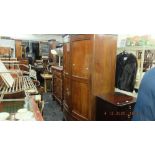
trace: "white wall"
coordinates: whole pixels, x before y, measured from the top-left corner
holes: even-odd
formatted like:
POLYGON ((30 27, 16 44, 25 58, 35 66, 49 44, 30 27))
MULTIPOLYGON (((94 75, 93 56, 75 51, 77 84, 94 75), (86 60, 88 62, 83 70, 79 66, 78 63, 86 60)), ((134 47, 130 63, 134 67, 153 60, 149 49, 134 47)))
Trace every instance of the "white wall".
POLYGON ((13 57, 15 57, 15 40, 14 40, 0 39, 0 47, 9 47, 14 49, 13 57))

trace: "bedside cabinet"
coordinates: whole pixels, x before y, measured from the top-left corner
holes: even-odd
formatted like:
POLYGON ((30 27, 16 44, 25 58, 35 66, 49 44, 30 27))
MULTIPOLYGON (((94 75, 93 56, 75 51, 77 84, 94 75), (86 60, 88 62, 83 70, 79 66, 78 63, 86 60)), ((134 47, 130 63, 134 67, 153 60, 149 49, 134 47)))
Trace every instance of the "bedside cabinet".
POLYGON ((114 93, 112 94, 108 94, 101 96, 97 96, 96 99, 96 120, 99 121, 130 121, 132 119, 133 111, 136 102, 136 98, 120 93, 114 93))

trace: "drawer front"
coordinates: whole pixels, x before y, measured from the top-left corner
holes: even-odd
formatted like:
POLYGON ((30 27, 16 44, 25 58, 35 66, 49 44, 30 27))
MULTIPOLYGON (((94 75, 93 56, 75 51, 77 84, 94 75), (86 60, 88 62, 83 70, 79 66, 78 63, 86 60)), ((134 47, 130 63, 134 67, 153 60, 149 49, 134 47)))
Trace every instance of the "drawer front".
POLYGON ((62 81, 59 77, 58 79, 55 75, 55 77, 53 77, 53 94, 58 98, 61 100, 62 100, 62 81))
POLYGON ((134 107, 135 103, 133 103, 129 105, 120 106, 116 106, 106 101, 99 98, 97 98, 96 103, 96 120, 101 121, 130 121, 132 118, 132 114, 134 107))

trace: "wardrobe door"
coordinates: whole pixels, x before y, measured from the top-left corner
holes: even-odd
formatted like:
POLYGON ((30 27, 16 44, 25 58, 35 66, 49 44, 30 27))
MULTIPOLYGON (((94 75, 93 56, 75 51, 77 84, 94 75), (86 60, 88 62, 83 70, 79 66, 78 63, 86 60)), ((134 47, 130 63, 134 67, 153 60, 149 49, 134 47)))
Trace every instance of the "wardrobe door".
POLYGON ((90 69, 92 45, 92 40, 88 38, 84 39, 86 38, 81 39, 81 37, 77 37, 78 39, 77 41, 76 39, 71 42, 71 82, 71 98, 72 116, 77 120, 89 120, 90 102, 90 89, 89 84, 90 86, 90 69))
POLYGON ((89 98, 89 88, 87 83, 80 82, 75 80, 72 80, 72 89, 71 87, 72 92, 70 93, 72 93, 71 97, 72 101, 72 117, 76 118, 74 119, 77 120, 89 120, 89 112, 90 108, 89 103, 90 105, 89 98))
POLYGON ((73 41, 71 45, 72 57, 72 62, 71 66, 72 70, 72 77, 82 78, 84 79, 88 79, 89 73, 90 58, 91 50, 91 40, 80 40, 78 41, 73 41))

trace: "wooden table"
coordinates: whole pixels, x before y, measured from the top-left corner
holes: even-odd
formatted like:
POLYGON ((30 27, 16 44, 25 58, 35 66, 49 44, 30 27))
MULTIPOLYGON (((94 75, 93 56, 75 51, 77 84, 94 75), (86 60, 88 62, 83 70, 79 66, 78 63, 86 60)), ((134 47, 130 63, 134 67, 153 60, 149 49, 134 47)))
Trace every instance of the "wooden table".
POLYGON ((40 74, 41 76, 44 80, 44 84, 45 92, 47 92, 47 82, 48 80, 52 80, 52 77, 54 77, 50 74, 40 74))

